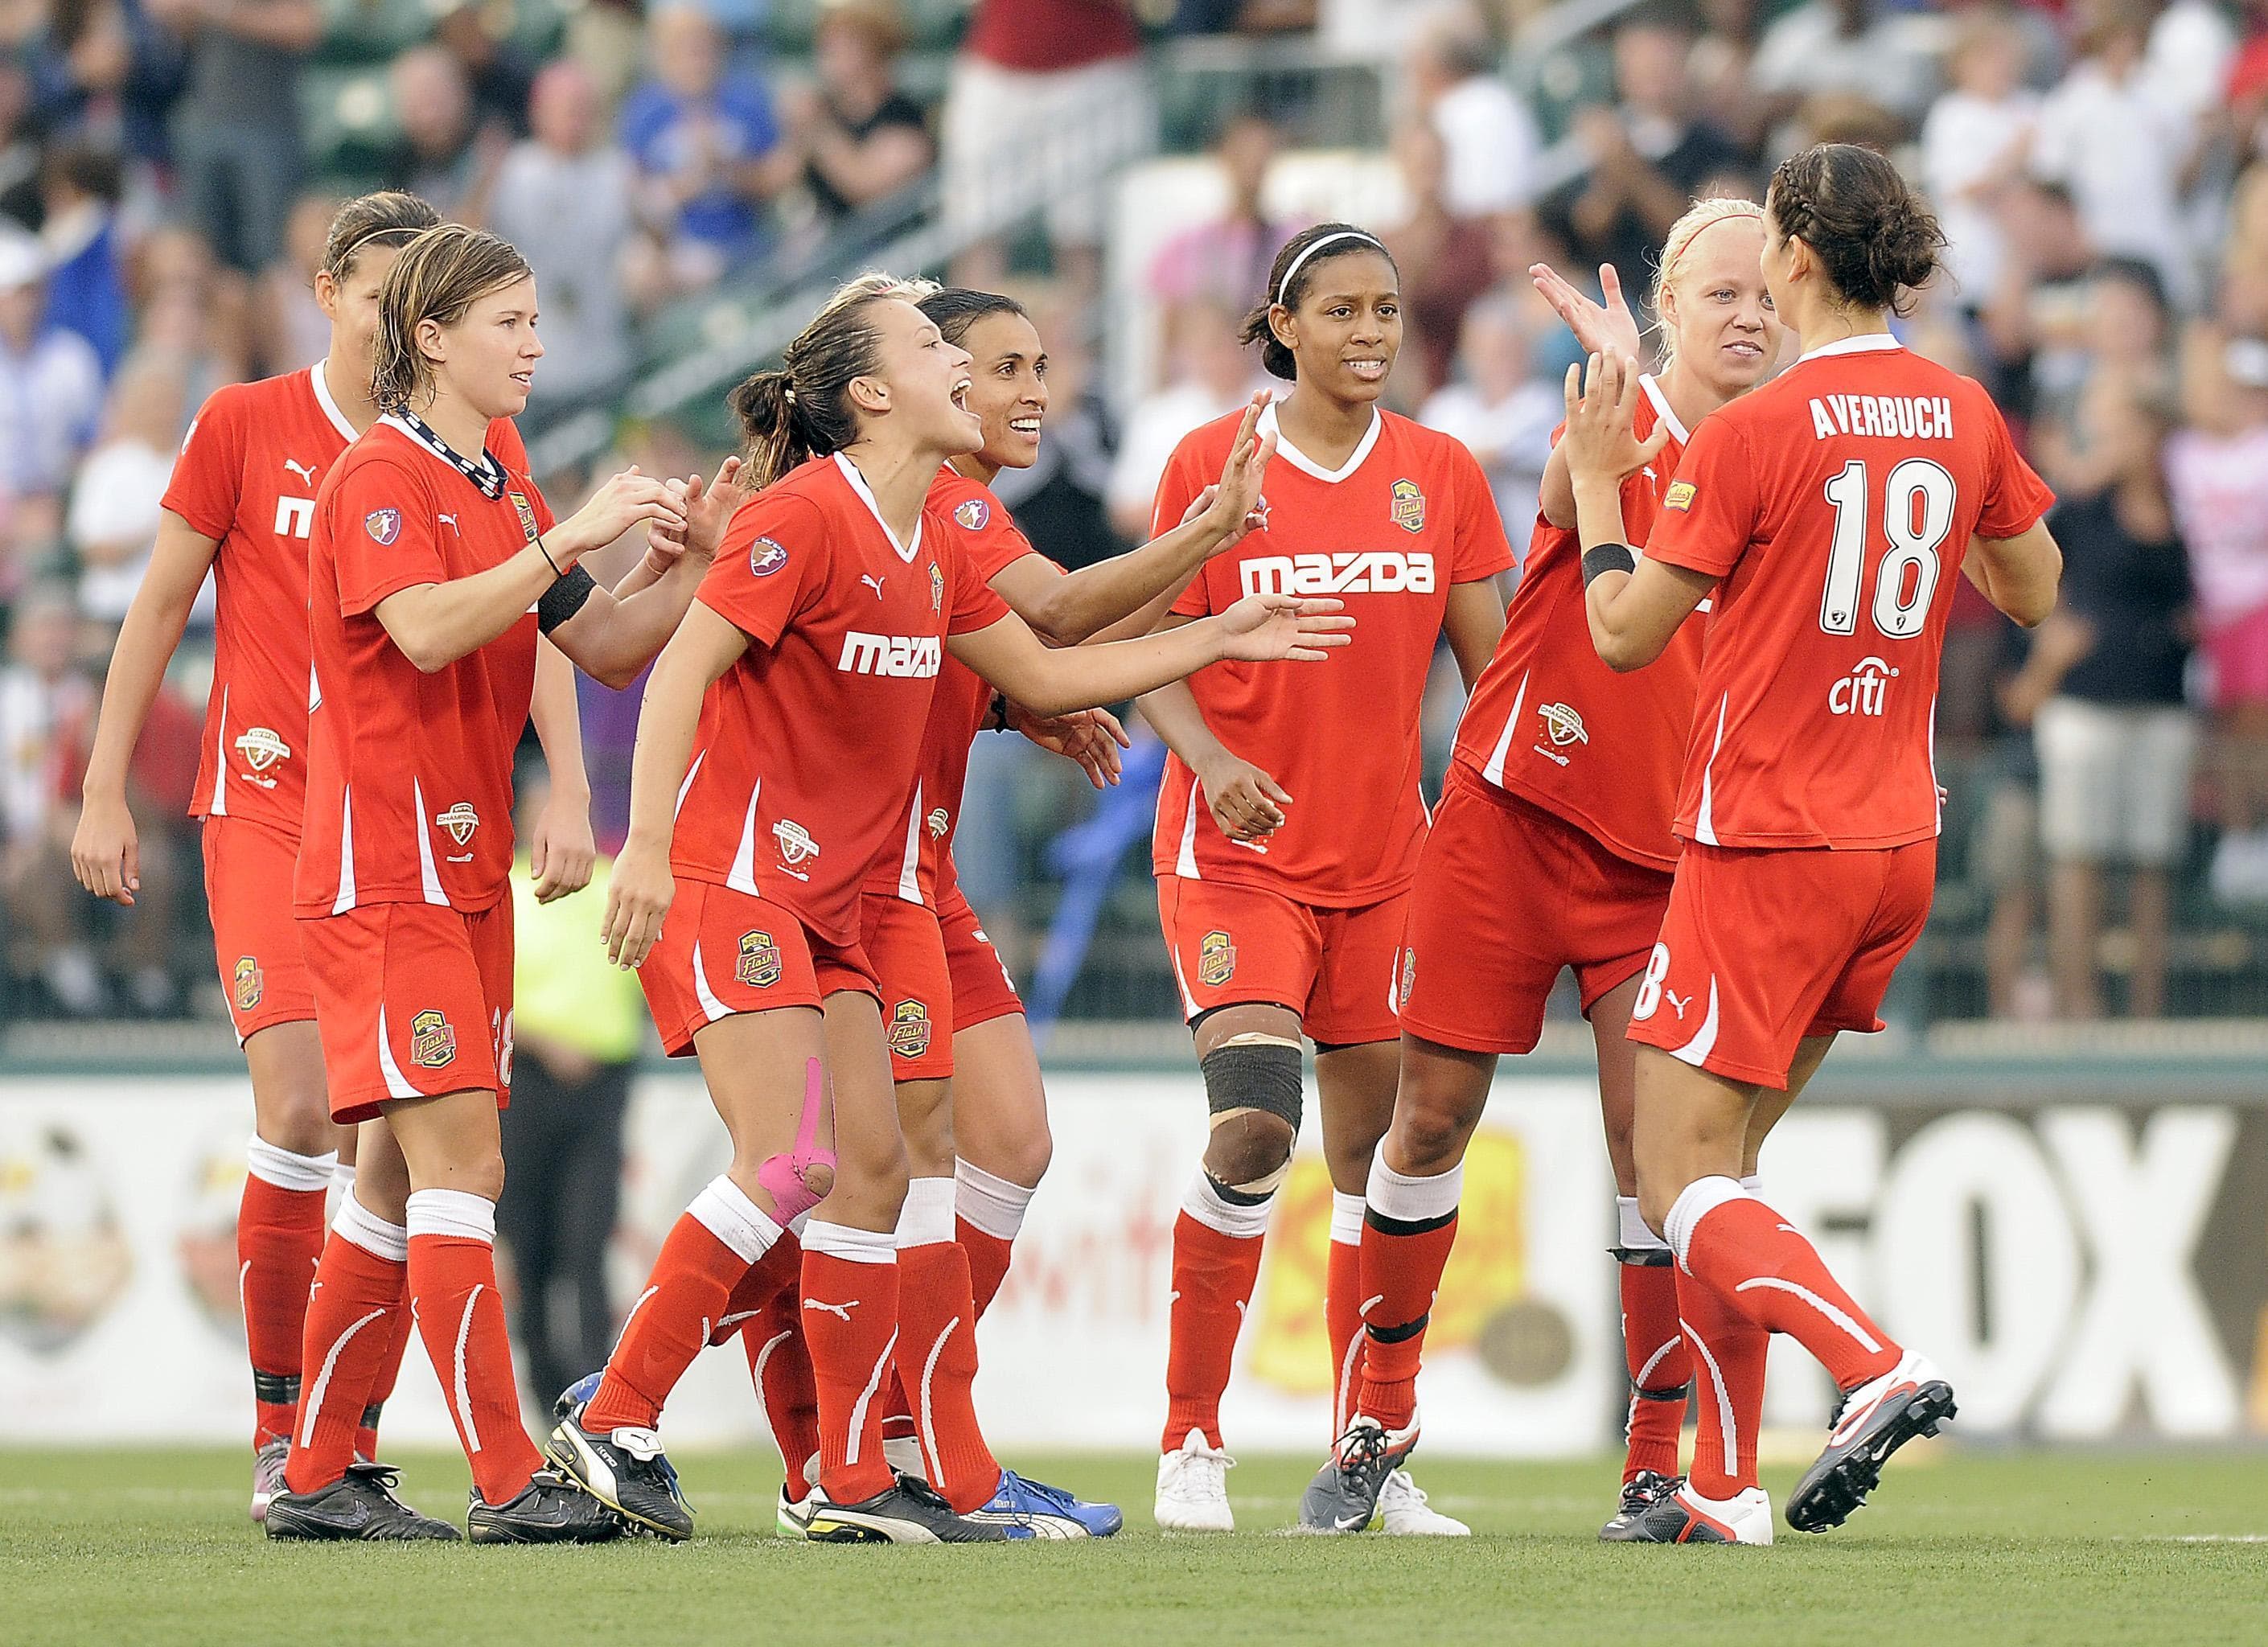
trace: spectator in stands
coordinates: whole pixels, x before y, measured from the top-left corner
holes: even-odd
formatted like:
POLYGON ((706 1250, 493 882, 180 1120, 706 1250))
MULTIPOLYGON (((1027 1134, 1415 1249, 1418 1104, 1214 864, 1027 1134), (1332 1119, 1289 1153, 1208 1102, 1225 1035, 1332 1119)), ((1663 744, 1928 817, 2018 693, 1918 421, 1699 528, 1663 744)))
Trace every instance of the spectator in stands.
POLYGON ((401 136, 385 166, 387 186, 416 194, 431 202, 443 217, 475 223, 484 222, 496 175, 510 137, 504 130, 477 123, 470 79, 460 59, 440 46, 428 44, 404 52, 394 61, 389 77, 401 136))
POLYGON ((19 511, 28 500, 42 500, 52 510, 69 484, 72 469, 93 435, 103 401, 99 359, 85 338, 47 323, 43 257, 37 241, 18 231, 0 239, 0 486, 15 497, 19 511))
POLYGON ((1686 63, 1697 115, 1729 137, 1746 156, 1758 155, 1772 116, 1772 102, 1754 84, 1753 67, 1761 26, 1758 0, 1702 0, 1697 9, 1704 30, 1693 43, 1686 63))
POLYGON ((2005 13, 1989 11, 1970 14, 1957 26, 1947 61, 1952 89, 1935 101, 1923 124, 1920 138, 1925 183, 1947 237, 1946 264, 1967 306, 1982 307, 1999 281, 2005 245, 1999 221, 2006 200, 2029 161, 2040 99, 2021 83, 2023 41, 2005 13))
POLYGON ((1566 241, 1585 268, 1611 261, 1630 293, 1649 290, 1651 261, 1669 227, 1691 202, 1697 185, 1714 172, 1740 164, 1742 155, 1731 139, 1695 117, 1685 65, 1692 40, 1683 24, 1667 13, 1654 13, 1622 26, 1613 39, 1616 106, 1595 105, 1577 111, 1572 127, 1589 162, 1583 174, 1549 198, 1541 210, 1544 220, 1566 241))
POLYGON ((1418 422, 1453 436, 1471 451, 1488 477, 1507 536, 1522 556, 1537 513, 1541 477, 1550 456, 1552 432, 1565 413, 1561 385, 1531 370, 1530 327, 1518 301, 1499 292, 1472 305, 1464 319, 1460 351, 1462 378, 1432 395, 1418 413, 1418 422))
POLYGON ((1533 117, 1498 73, 1498 48, 1480 15, 1462 0, 1453 0, 1427 16, 1416 32, 1405 60, 1410 106, 1417 115, 1432 125, 1445 145, 1447 173, 1443 196, 1451 212, 1459 217, 1478 217, 1528 205, 1534 196, 1541 140, 1533 117))
POLYGON ((2034 725, 2041 778, 2040 830, 2050 864, 2048 940, 2058 1016, 2089 1020, 2104 1012, 2099 974, 2106 869, 2118 864, 2129 869, 2127 1012, 2140 1018, 2163 1013, 2173 869, 2186 851, 2196 729, 2183 698, 2191 591, 2187 562, 2166 491, 2160 458, 2174 410, 2159 388, 2121 370, 2103 370, 2092 379, 2080 409, 2088 440, 2083 469, 2055 481, 2060 498, 2051 522, 2065 556, 2059 607, 2034 635, 2029 657, 2002 694, 2009 719, 2034 725))
POLYGON ((106 378, 116 366, 126 348, 132 320, 122 273, 117 212, 124 185, 119 157, 113 151, 83 141, 69 141, 49 150, 41 174, 42 221, 40 237, 48 269, 48 323, 82 336, 94 349, 106 378))
MULTIPOLYGON (((1438 131, 1428 123, 1406 124, 1395 139, 1395 155, 1411 207, 1410 216, 1385 237, 1400 273, 1404 305, 1404 356, 1419 365, 1412 392, 1416 401, 1446 384, 1452 375, 1467 309, 1492 285, 1497 273, 1495 220, 1456 217, 1447 202, 1447 151, 1438 131)), ((1265 290, 1265 268, 1247 292, 1265 290)))
POLYGON ((2174 319, 2156 270, 2150 263, 2130 258, 2109 258, 2099 262, 2086 282, 2080 339, 2036 401, 2032 439, 2036 463, 2058 492, 2103 493, 2117 477, 2100 465, 2119 460, 2125 448, 2117 445, 2097 453, 2082 401, 2094 378, 2109 373, 2154 402, 2173 403, 2176 386, 2173 356, 2174 319))
POLYGON ((2268 342, 2256 337, 2227 338, 2219 327, 2198 326, 2185 344, 2183 375, 2188 424, 2167 443, 2166 467, 2176 523, 2189 548, 2215 721, 2217 788, 2222 831, 2211 869, 2212 889, 2225 903, 2268 903, 2268 342))
POLYGON ((534 136, 513 146, 502 165, 490 215, 491 225, 526 255, 538 279, 547 356, 539 366, 527 419, 537 429, 611 394, 625 379, 634 361, 623 266, 637 233, 634 169, 627 153, 606 137, 596 85, 578 63, 564 58, 546 67, 535 82, 531 106, 534 136))
POLYGON ((659 283, 665 290, 690 290, 712 283, 724 271, 756 255, 768 241, 767 206, 779 182, 766 161, 780 140, 771 101, 761 78, 729 65, 726 37, 711 16, 681 0, 655 11, 648 22, 649 79, 631 92, 620 112, 621 136, 640 174, 641 215, 659 242, 659 283))
POLYGON ((180 90, 185 63, 180 41, 152 18, 138 0, 56 0, 48 10, 45 35, 25 52, 36 83, 42 121, 51 129, 149 166, 166 159, 166 110, 180 90))
POLYGON ((41 210, 38 187, 41 161, 41 129, 34 105, 34 91, 31 77, 23 63, 0 53, 0 214, 22 225, 38 221, 41 210))
MULTIPOLYGON (((112 388, 101 437, 77 470, 65 520, 65 535, 80 564, 78 602, 82 614, 113 629, 123 620, 154 548, 163 499, 186 423, 184 387, 179 362, 161 354, 145 351, 128 359, 112 388)), ((209 621, 210 591, 200 601, 209 621)))
POLYGON ((321 261, 330 221, 341 202, 326 192, 305 194, 295 204, 287 221, 286 241, 280 254, 261 275, 254 315, 259 364, 254 376, 275 375, 322 358, 328 348, 329 323, 314 299, 312 283, 321 261))
POLYGON ((532 92, 538 66, 516 41, 492 32, 487 18, 490 9, 472 0, 439 0, 444 7, 436 23, 435 41, 456 59, 465 74, 471 99, 474 124, 484 134, 493 132, 506 141, 526 136, 530 129, 532 92))
POLYGON ((1102 176, 1149 148, 1155 115, 1133 0, 976 0, 967 35, 954 64, 942 123, 942 182, 947 225, 974 241, 954 264, 954 277, 960 283, 997 287, 1006 272, 1000 235, 1029 212, 1044 208, 1057 274, 1084 298, 1099 290, 1107 189, 1098 185, 1102 176))
POLYGON ((1111 474, 1108 496, 1111 522, 1119 536, 1131 544, 1152 538, 1152 509, 1156 489, 1176 445, 1189 431, 1244 404, 1256 386, 1256 363, 1236 337, 1238 312, 1222 305, 1200 301, 1177 305, 1167 316, 1169 366, 1167 383, 1132 408, 1111 474))
MULTIPOLYGON (((199 405, 215 388, 251 377, 252 350, 249 293, 243 284, 217 268, 210 248, 195 230, 171 228, 154 231, 142 240, 137 259, 141 312, 136 347, 161 349, 181 360, 191 405, 199 405)), ((307 363, 296 359, 277 364, 278 371, 307 363)))
POLYGON ((1148 294, 1160 304, 1205 301, 1229 308, 1250 303, 1252 295, 1264 289, 1275 254, 1294 231, 1294 225, 1269 217, 1263 192, 1281 143, 1275 124, 1261 113, 1247 111, 1230 115, 1215 136, 1211 151, 1227 189, 1227 203, 1217 217, 1177 232, 1155 254, 1148 272, 1148 294))
POLYGON ((2150 0, 2087 0, 2079 38, 2085 56, 2047 96, 2040 110, 2031 165, 2038 175, 2068 187, 2091 241, 2102 252, 2152 261, 2177 305, 2193 309, 2200 291, 2193 245, 2181 203, 2184 176, 2198 157, 2200 133, 2195 118, 2146 72, 2145 50, 2153 14, 2150 0))
POLYGON ((249 277, 267 264, 283 244, 284 224, 305 167, 299 105, 299 66, 321 39, 323 22, 320 0, 148 0, 151 15, 188 40, 188 90, 174 112, 173 148, 180 195, 190 218, 228 268, 249 277))
POLYGON ((903 191, 930 169, 937 155, 924 109, 897 83, 897 60, 905 45, 903 26, 893 0, 835 0, 821 13, 814 43, 817 86, 798 89, 783 101, 792 165, 822 222, 829 224, 903 191))
POLYGON ((1761 40, 1750 70, 1756 88, 1771 99, 1777 117, 1792 116, 1807 99, 1824 96, 1854 97, 1881 108, 1909 133, 1918 127, 1936 89, 1937 76, 1926 20, 1902 13, 1876 0, 1809 0, 1772 22, 1761 40))
POLYGON ((2003 195, 2000 224, 2004 233, 2001 276, 1980 312, 1986 348, 1982 376, 2007 415, 2021 423, 2039 411, 2043 393, 2050 396, 2074 384, 2083 365, 2089 277, 2099 260, 2067 188, 2029 178, 2018 181, 2003 195))
POLYGON ((2253 162, 2238 178, 2229 204, 2228 231, 2222 246, 2217 310, 2224 324, 2244 335, 2268 336, 2268 160, 2253 162))

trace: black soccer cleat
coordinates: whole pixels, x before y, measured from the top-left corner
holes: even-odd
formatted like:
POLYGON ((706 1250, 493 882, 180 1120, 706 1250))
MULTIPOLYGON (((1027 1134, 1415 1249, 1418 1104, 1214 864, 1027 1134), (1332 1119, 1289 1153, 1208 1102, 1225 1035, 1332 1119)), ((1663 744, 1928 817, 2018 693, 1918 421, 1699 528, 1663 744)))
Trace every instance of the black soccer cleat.
POLYGON ((1002 1541, 1033 1538, 1032 1527, 1012 1521, 980 1521, 957 1514, 945 1497, 919 1478, 899 1475, 892 1487, 865 1500, 841 1506, 829 1502, 822 1489, 814 1489, 804 1504, 802 1537, 813 1542, 917 1544, 1002 1541))
POLYGON ((1612 1540, 1638 1543, 1770 1546, 1774 1540, 1770 1501, 1761 1488, 1751 1487, 1722 1502, 1703 1497, 1683 1481, 1671 1480, 1668 1488, 1631 1520, 1630 1529, 1612 1540))
POLYGON ((546 1449, 562 1474, 622 1517, 632 1528, 677 1542, 691 1537, 693 1515, 680 1489, 676 1473, 661 1450, 657 1433, 650 1430, 625 1427, 600 1432, 584 1428, 579 1406, 555 1427, 546 1449))
POLYGON ((269 1538, 276 1540, 342 1541, 454 1541, 461 1537, 456 1526, 414 1511, 393 1494, 399 1471, 383 1464, 359 1462, 350 1464, 339 1480, 306 1495, 282 1489, 270 1497, 263 1524, 269 1538))
POLYGON ((527 1487, 504 1505, 488 1505, 474 1489, 467 1519, 471 1541, 476 1544, 589 1544, 610 1541, 624 1534, 624 1524, 612 1510, 556 1471, 544 1468, 534 1473, 527 1487))
POLYGON ((1599 1530, 1600 1541, 1649 1541, 1637 1528, 1637 1522, 1655 1503, 1675 1493, 1683 1480, 1650 1470, 1640 1470, 1622 1486, 1618 1511, 1599 1530))
POLYGON ((1882 1466, 1897 1449, 1918 1437, 1934 1436, 1958 1411, 1950 1386, 1926 1358, 1908 1350, 1891 1371, 1847 1393, 1837 1408, 1825 1450, 1800 1479, 1787 1504, 1786 1519, 1794 1530, 1818 1533, 1840 1526, 1864 1504, 1880 1479, 1882 1466))
POLYGON ((1376 1517, 1379 1500, 1389 1476, 1405 1463, 1416 1446, 1419 1430, 1414 1415, 1407 1429, 1388 1433, 1376 1418, 1358 1413, 1333 1448, 1331 1457, 1311 1481, 1301 1497, 1300 1521, 1302 1530, 1320 1533, 1348 1533, 1364 1532, 1376 1517))

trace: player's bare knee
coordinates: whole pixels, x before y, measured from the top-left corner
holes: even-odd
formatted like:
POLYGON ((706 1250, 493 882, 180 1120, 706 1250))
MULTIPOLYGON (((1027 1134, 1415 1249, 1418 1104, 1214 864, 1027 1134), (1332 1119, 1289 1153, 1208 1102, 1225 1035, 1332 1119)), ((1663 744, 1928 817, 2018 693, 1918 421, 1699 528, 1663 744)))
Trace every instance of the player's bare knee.
POLYGON ((1206 1169, 1219 1183, 1250 1195, 1273 1192, 1287 1170, 1300 1118, 1302 1103, 1302 1059, 1298 1040, 1261 1031, 1246 1031, 1227 1036, 1201 1056, 1211 1130, 1205 1155, 1206 1169))

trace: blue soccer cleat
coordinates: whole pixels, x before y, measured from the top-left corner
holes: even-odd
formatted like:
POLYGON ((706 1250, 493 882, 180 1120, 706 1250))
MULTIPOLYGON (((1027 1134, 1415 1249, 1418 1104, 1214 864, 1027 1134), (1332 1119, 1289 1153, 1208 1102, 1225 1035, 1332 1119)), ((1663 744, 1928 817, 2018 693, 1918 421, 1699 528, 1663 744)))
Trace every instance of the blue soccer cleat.
POLYGON ((1086 1502, 1061 1489, 1032 1481, 1004 1468, 998 1487, 988 1502, 967 1516, 968 1520, 1028 1526, 1031 1536, 1042 1539, 1108 1538, 1120 1531, 1124 1522, 1116 1504, 1086 1502))
POLYGON ((603 1379, 605 1369, 602 1367, 571 1384, 556 1398, 552 1407, 552 1415, 556 1421, 566 1419, 580 1410, 594 1397, 603 1379))

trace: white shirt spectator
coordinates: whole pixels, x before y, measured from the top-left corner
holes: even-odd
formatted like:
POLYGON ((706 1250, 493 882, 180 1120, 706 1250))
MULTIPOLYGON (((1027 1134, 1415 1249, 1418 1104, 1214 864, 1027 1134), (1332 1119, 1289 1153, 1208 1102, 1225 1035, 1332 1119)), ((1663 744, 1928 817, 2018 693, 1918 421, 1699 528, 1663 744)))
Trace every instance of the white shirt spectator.
MULTIPOLYGON (((81 467, 74 482, 65 522, 66 535, 87 562, 78 584, 79 607, 85 615, 112 623, 122 622, 147 568, 159 523, 161 501, 171 475, 174 456, 129 435, 99 445, 81 467)), ((210 622, 213 596, 209 578, 193 615, 210 622)))
POLYGON ((2158 94, 2142 71, 2115 80, 2099 62, 2082 62, 2045 98, 2039 114, 2033 158, 2035 173, 2067 187, 2089 238, 2101 253, 2145 260, 2158 268, 2174 303, 2185 307, 2196 298, 2199 285, 2187 229, 2178 207, 2178 181, 2196 137, 2191 116, 2158 94))
POLYGON ((54 495, 64 490, 73 464, 92 437, 103 406, 100 363, 91 345, 75 333, 52 329, 41 333, 20 353, 0 340, 0 479, 15 496, 54 495))
POLYGON ((1948 240, 1946 260, 1967 304, 1984 303, 1998 279, 2006 254, 2005 236, 1989 203, 1963 197, 1964 192, 2007 172, 2011 151, 2028 143, 2036 122, 2041 99, 2036 93, 2021 89, 2005 99, 1991 99, 1956 91, 1943 95, 1932 107, 1919 135, 1924 182, 1929 196, 1940 203, 1940 221, 1948 240))
POLYGON ((1242 406, 1248 397, 1242 390, 1222 395, 1199 383, 1183 382, 1167 386, 1138 401, 1130 413, 1111 472, 1106 503, 1112 518, 1123 530, 1138 518, 1148 521, 1159 482, 1179 443, 1191 431, 1242 406))
POLYGON ((537 365, 534 394, 555 404, 597 393, 618 380, 631 366, 629 318, 620 272, 619 257, 637 228, 632 208, 635 172, 628 155, 610 144, 568 157, 531 141, 516 144, 504 161, 490 210, 494 229, 526 255, 539 281, 547 358, 537 365))
POLYGON ((1484 217, 1525 206, 1533 197, 1540 138, 1533 115, 1499 77, 1474 75, 1442 95, 1434 105, 1432 121, 1445 147, 1447 165, 1443 200, 1456 217, 1484 217))
POLYGON ((1454 437, 1469 449, 1489 479, 1506 531, 1524 562, 1528 531, 1538 513, 1541 479, 1550 457, 1552 430, 1565 415, 1565 396, 1559 385, 1531 379, 1520 384, 1505 398, 1491 402, 1477 387, 1464 382, 1452 383, 1430 396, 1418 413, 1419 423, 1454 437))
POLYGON ((2268 607, 2268 425, 2223 437, 2192 429, 2177 431, 2167 443, 2164 460, 2169 488, 2179 527, 2189 549, 2200 617, 2207 626, 2227 625, 2268 607))
POLYGON ((2154 96, 2195 120, 2219 107, 2223 99, 2228 73, 2237 48, 2236 35, 2220 9, 2207 0, 2175 0, 2154 19, 2146 43, 2142 75, 2154 96))
POLYGON ((1927 18, 1918 30, 1912 19, 1893 15, 1876 17, 1856 36, 1841 34, 1836 8, 1822 0, 1815 0, 1778 18, 1764 33, 1751 68, 1751 78, 1758 92, 1807 94, 1840 92, 1859 96, 1911 121, 1921 119, 1938 80, 1933 48, 1926 40, 1927 18))

